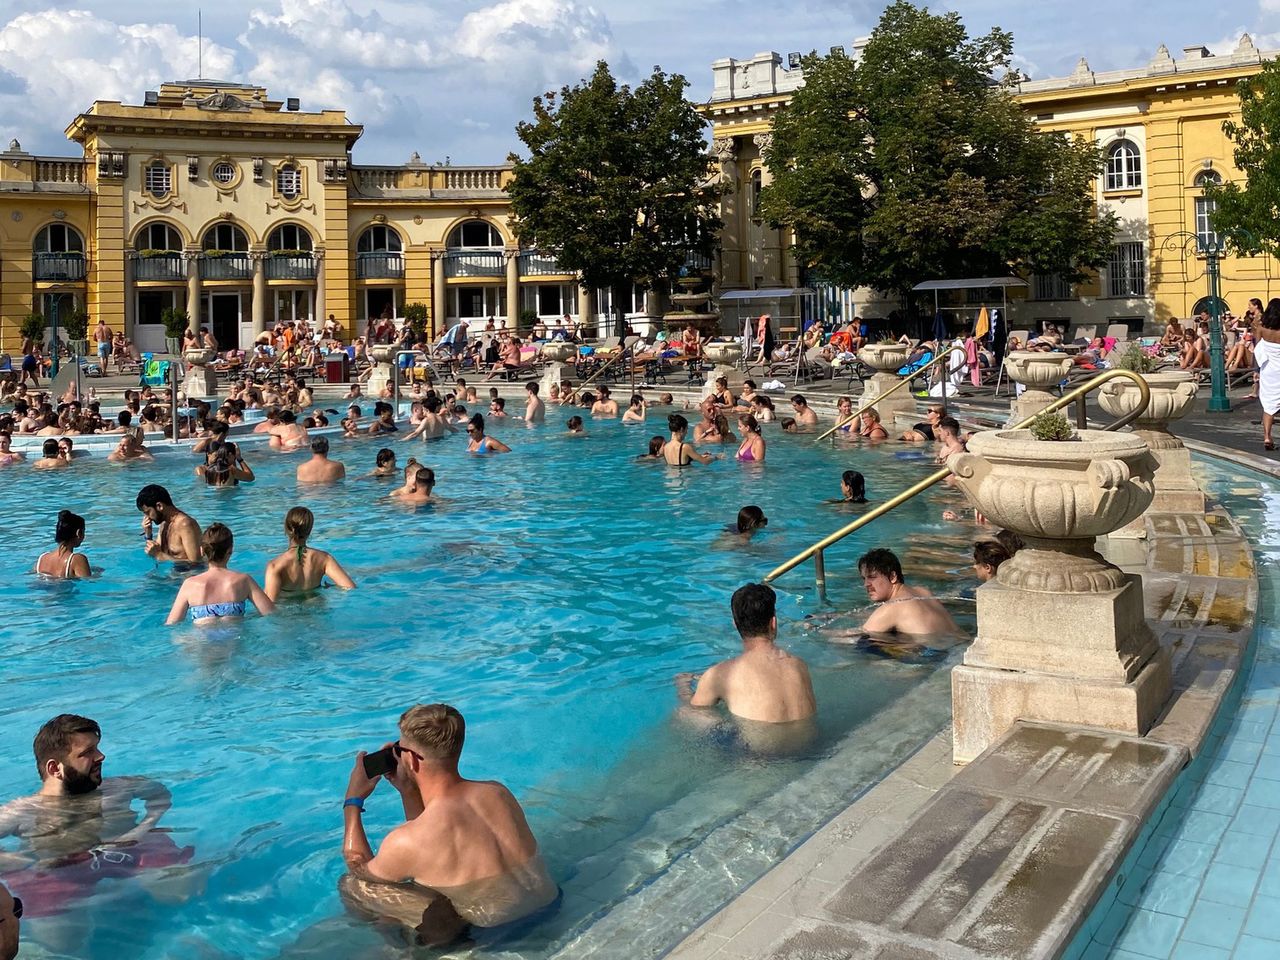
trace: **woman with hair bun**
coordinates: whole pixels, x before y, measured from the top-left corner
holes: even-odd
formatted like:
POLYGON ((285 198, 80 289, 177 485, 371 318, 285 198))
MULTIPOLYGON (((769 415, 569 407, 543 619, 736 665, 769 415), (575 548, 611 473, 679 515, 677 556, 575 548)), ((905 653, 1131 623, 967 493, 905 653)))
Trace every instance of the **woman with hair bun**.
POLYGON ((337 560, 329 553, 309 547, 308 542, 315 520, 312 511, 305 507, 295 506, 286 513, 284 528, 290 548, 268 563, 264 579, 266 595, 274 602, 283 593, 300 594, 318 589, 326 576, 337 586, 344 589, 353 589, 356 585, 337 560))
POLYGON ((54 579, 83 579, 91 576, 90 567, 86 556, 75 552, 76 548, 82 544, 85 532, 85 519, 67 510, 62 510, 58 513, 55 530, 55 550, 41 554, 35 565, 35 573, 54 579))
POLYGON ((251 602, 262 616, 274 613, 274 603, 250 575, 228 569, 227 565, 232 554, 234 543, 232 531, 223 524, 214 522, 203 533, 200 540, 200 552, 209 569, 184 581, 166 620, 166 625, 178 624, 188 614, 195 625, 205 625, 232 618, 237 619, 244 617, 247 602, 251 602))

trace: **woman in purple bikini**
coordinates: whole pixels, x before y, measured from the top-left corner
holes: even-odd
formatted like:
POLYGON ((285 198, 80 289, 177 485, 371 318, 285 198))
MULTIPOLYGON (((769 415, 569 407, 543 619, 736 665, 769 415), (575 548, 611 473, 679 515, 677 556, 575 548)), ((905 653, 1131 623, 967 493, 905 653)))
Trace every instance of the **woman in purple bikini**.
POLYGON ((761 432, 759 424, 755 417, 749 413, 739 418, 739 424, 743 437, 735 457, 741 462, 763 462, 765 458, 766 444, 761 432))

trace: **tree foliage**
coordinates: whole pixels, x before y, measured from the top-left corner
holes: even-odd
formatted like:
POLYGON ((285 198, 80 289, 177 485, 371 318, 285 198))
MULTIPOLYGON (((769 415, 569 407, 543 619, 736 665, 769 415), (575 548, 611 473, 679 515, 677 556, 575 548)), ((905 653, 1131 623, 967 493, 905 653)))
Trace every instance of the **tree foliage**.
POLYGON ((636 283, 662 288, 681 272, 690 254, 709 257, 717 244, 721 222, 716 213, 718 194, 703 133, 704 121, 684 95, 688 83, 683 76, 656 71, 633 89, 618 84, 603 60, 586 81, 533 99, 533 120, 519 123, 516 132, 530 156, 510 155, 515 174, 508 187, 514 228, 522 244, 553 254, 563 269, 580 272, 585 286, 613 288, 615 307, 621 304, 619 293, 636 283))
POLYGON ((1205 197, 1218 203, 1212 221, 1215 230, 1228 238, 1231 244, 1245 254, 1267 253, 1280 257, 1280 59, 1265 62, 1262 70, 1250 82, 1238 84, 1242 118, 1223 123, 1224 132, 1235 144, 1233 155, 1235 166, 1245 174, 1246 183, 1229 182, 1205 187, 1205 197))
POLYGON ((1062 274, 1073 280, 1106 262, 1115 225, 1112 214, 1099 216, 1091 188, 1103 165, 1096 145, 1040 132, 1010 94, 1012 37, 999 29, 971 39, 957 14, 934 15, 901 0, 888 7, 857 62, 838 49, 828 56, 812 54, 804 59, 804 85, 773 121, 773 139, 763 155, 774 179, 762 192, 760 209, 773 226, 794 229, 798 257, 827 279, 848 287, 864 285, 904 295, 916 283, 929 279, 1000 275, 1013 269, 1062 274))

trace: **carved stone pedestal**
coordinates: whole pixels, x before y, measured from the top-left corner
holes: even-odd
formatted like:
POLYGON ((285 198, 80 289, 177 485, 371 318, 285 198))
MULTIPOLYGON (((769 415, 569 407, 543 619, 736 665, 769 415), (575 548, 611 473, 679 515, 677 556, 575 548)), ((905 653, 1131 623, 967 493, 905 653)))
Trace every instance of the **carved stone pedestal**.
POLYGON ((743 355, 742 344, 735 342, 710 342, 703 346, 703 355, 715 364, 707 374, 703 387, 702 394, 704 398, 714 392, 716 380, 722 377, 727 381, 730 391, 736 395, 740 392, 744 378, 743 372, 737 366, 743 355))
POLYGON ((207 365, 215 359, 216 353, 211 350, 192 350, 184 353, 183 357, 186 367, 186 375, 181 390, 189 400, 217 397, 217 373, 207 365))
POLYGON ((573 374, 572 367, 564 362, 573 357, 578 349, 575 344, 562 341, 549 341, 542 344, 539 351, 544 360, 544 372, 540 385, 540 394, 544 399, 550 395, 551 386, 562 383, 567 373, 573 374))
POLYGON ((1025 390, 1011 402, 1011 424, 1017 424, 1029 417, 1037 415, 1056 399, 1049 390, 1064 380, 1072 365, 1072 359, 1064 354, 1030 351, 1014 351, 1004 359, 1004 369, 1012 381, 1023 386, 1025 390))
POLYGON ((898 413, 917 414, 917 405, 907 386, 886 397, 887 393, 903 381, 895 372, 907 363, 909 349, 903 344, 869 344, 858 351, 859 360, 877 372, 865 384, 859 407, 874 406, 883 423, 892 424, 898 413))

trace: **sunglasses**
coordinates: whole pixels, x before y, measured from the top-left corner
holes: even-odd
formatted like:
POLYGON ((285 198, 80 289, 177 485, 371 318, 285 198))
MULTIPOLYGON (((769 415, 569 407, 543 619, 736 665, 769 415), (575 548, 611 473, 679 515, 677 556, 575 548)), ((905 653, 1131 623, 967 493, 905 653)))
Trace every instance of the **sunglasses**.
POLYGON ((406 753, 411 755, 421 762, 425 762, 425 757, 413 750, 403 746, 398 742, 392 745, 392 749, 396 756, 399 757, 406 753))

